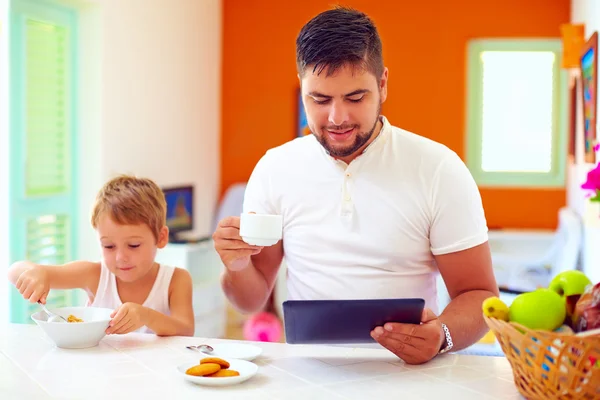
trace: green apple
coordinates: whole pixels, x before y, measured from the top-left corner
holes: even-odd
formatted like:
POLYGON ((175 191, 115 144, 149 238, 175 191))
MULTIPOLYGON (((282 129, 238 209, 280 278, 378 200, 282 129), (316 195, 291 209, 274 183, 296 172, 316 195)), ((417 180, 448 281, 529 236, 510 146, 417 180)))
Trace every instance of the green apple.
POLYGON ((576 270, 569 270, 560 273, 555 276, 549 284, 548 288, 556 292, 561 296, 565 297, 583 294, 587 286, 592 283, 588 277, 583 272, 576 270))
POLYGON ((545 288, 541 288, 534 291, 521 294, 515 298, 509 308, 509 321, 518 323, 530 329, 553 331, 562 325, 565 321, 566 315, 565 299, 556 292, 545 288))

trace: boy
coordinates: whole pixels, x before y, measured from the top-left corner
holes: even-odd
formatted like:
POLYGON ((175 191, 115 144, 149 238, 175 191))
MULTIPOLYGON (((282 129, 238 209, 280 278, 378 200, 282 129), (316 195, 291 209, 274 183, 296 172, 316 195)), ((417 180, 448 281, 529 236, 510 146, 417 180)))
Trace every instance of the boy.
POLYGON ((91 222, 98 235, 102 250, 102 262, 75 261, 59 266, 39 265, 26 261, 17 262, 10 267, 8 274, 9 279, 26 299, 33 303, 38 302, 45 303, 50 289, 64 289, 81 288, 87 292, 89 306, 115 309, 106 334, 122 334, 134 332, 154 333, 161 336, 194 336, 194 319, 192 303, 192 281, 189 272, 183 269, 159 264, 154 261, 157 250, 164 247, 168 241, 168 229, 166 225, 166 202, 162 191, 152 180, 123 175, 108 181, 97 195, 92 213, 91 222))

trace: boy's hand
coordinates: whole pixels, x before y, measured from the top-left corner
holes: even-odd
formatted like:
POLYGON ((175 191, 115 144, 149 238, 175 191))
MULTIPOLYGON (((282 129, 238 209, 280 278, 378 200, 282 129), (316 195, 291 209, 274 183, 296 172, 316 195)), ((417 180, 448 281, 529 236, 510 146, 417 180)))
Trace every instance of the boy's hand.
POLYGON ((119 308, 115 309, 111 315, 112 319, 106 331, 107 334, 123 334, 135 331, 141 327, 146 325, 146 308, 138 304, 129 302, 121 305, 119 308))
POLYGON ((21 273, 15 284, 16 289, 21 293, 24 299, 28 300, 32 303, 36 303, 39 301, 43 304, 45 304, 50 288, 46 271, 42 268, 31 268, 21 273))

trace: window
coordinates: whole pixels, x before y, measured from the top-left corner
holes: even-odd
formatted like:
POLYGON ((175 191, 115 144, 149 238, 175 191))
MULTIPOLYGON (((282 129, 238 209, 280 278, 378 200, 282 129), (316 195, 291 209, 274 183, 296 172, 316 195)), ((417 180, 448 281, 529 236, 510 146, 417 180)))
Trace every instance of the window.
POLYGON ((535 40, 516 39, 512 40, 474 40, 469 44, 468 59, 467 125, 467 164, 479 186, 512 187, 563 187, 565 183, 566 141, 566 110, 567 76, 560 66, 561 56, 561 40, 535 40))
MULTIPOLYGON (((73 11, 53 4, 19 0, 14 2, 11 10, 10 55, 11 70, 10 109, 9 212, 10 263, 23 258, 39 264, 61 264, 72 260, 76 246, 76 214, 75 166, 76 132, 76 45, 76 17, 73 11)), ((19 293, 13 289, 10 298, 10 321, 15 322, 30 322, 29 315, 40 308, 25 301, 19 293)), ((61 306, 71 303, 73 291, 51 291, 47 304, 53 306, 61 306)))

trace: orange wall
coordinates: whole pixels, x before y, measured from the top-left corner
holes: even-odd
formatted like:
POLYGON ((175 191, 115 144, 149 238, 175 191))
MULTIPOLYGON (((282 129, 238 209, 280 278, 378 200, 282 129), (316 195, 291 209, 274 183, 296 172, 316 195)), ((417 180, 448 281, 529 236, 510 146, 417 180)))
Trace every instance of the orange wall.
MULTIPOLYGON (((505 0, 492 7, 487 1, 475 0, 386 1, 356 0, 343 3, 361 10, 370 15, 378 26, 384 47, 384 60, 390 71, 388 100, 384 103, 383 112, 393 124, 446 144, 464 158, 465 152, 465 52, 467 39, 481 37, 559 37, 559 24, 570 21, 570 0, 505 0)), ((281 1, 277 0, 224 0, 223 86, 221 194, 230 184, 247 180, 255 164, 266 150, 292 139, 295 135, 296 117, 296 102, 295 39, 300 27, 313 16, 335 3, 328 0, 281 1)), ((489 227, 556 228, 558 209, 566 203, 565 190, 497 190, 481 189, 489 227)))

